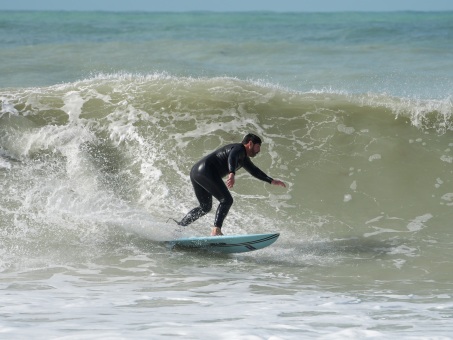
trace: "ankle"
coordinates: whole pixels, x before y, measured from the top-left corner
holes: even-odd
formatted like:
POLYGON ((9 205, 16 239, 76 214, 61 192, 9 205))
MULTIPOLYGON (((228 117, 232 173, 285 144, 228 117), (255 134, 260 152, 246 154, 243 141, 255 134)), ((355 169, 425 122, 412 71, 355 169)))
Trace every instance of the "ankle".
POLYGON ((214 226, 212 229, 211 236, 222 236, 223 234, 220 227, 218 227, 214 226))

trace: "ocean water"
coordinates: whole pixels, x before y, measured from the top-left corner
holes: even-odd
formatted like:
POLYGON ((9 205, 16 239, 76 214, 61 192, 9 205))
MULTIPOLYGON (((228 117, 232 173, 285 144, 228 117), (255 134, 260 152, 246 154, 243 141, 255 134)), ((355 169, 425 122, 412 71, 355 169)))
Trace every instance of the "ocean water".
POLYGON ((205 339, 361 339, 366 338, 453 339, 453 13, 193 13, 10 12, 0 13, 0 337, 11 339, 205 339), (209 235, 214 216, 213 212, 181 231, 168 218, 180 218, 197 203, 188 176, 193 162, 224 143, 239 142, 248 131, 263 137, 262 153, 253 160, 266 173, 287 183, 286 189, 255 180, 241 170, 232 193, 235 202, 222 228, 226 234, 280 232, 279 240, 266 249, 245 254, 217 255, 167 249, 162 241, 181 236, 209 235))

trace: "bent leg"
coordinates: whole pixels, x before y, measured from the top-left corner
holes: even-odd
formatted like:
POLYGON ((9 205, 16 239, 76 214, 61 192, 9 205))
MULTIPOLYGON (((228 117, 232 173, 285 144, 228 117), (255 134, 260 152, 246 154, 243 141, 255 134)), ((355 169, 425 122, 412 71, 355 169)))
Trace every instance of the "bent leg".
POLYGON ((200 204, 199 206, 191 210, 187 214, 177 225, 186 226, 190 224, 206 214, 211 210, 212 206, 212 195, 207 191, 191 177, 192 183, 194 190, 196 196, 200 204))
POLYGON ((212 207, 212 196, 214 196, 220 203, 217 209, 214 225, 216 227, 221 228, 224 220, 228 213, 233 203, 233 199, 227 187, 220 176, 217 173, 215 169, 211 169, 203 163, 193 167, 190 176, 195 193, 200 205, 189 212, 178 224, 185 227, 210 211, 212 207))
POLYGON ((215 219, 215 224, 214 222, 215 227, 222 228, 223 222, 227 215, 233 203, 233 199, 229 191, 224 183, 222 182, 223 187, 217 187, 218 190, 214 193, 213 194, 216 199, 218 199, 220 203, 217 209, 215 219))
POLYGON ((217 209, 214 224, 215 227, 221 228, 224 220, 228 213, 233 203, 233 199, 230 192, 221 177, 213 175, 207 177, 203 179, 203 183, 201 183, 205 188, 209 188, 209 191, 220 203, 217 209))

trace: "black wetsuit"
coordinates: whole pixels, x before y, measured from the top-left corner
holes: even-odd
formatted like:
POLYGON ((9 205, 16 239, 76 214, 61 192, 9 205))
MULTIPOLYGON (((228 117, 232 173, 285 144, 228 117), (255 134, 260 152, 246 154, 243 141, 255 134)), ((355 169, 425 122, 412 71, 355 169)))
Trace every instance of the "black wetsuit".
POLYGON ((239 143, 227 145, 218 149, 197 162, 191 169, 190 176, 194 190, 200 206, 193 209, 178 223, 184 227, 210 211, 212 207, 212 197, 213 195, 220 203, 217 209, 214 226, 221 228, 224 220, 230 208, 233 203, 233 199, 227 187, 222 178, 230 173, 234 173, 242 167, 252 175, 261 180, 271 183, 273 179, 267 175, 252 163, 246 152, 245 146, 239 143))

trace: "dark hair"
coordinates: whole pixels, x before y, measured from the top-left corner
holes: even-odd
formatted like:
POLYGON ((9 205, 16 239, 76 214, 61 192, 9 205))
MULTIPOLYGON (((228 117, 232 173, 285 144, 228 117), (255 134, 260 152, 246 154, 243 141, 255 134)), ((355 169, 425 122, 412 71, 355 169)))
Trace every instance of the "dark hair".
POLYGON ((262 139, 254 134, 250 133, 243 138, 242 144, 246 144, 250 141, 252 141, 253 144, 262 144, 262 139))

